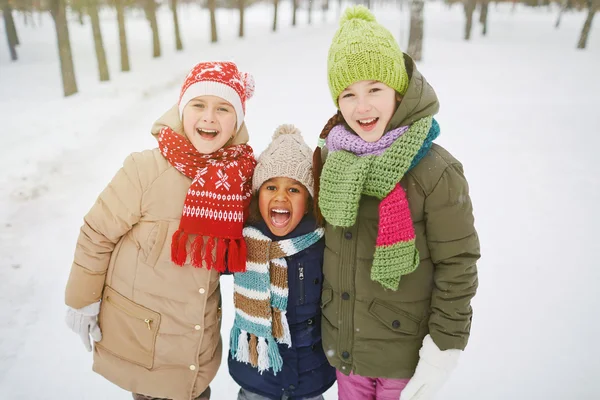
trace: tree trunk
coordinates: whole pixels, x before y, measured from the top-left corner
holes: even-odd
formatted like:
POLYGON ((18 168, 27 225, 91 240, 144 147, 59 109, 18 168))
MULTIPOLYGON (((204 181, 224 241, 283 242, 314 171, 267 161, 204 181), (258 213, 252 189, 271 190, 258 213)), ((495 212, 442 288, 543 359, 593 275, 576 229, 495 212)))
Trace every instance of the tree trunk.
POLYGON ((563 14, 566 8, 568 3, 567 0, 563 0, 561 4, 561 7, 558 14, 557 19, 555 23, 555 28, 559 28, 562 17, 563 14))
POLYGON ((274 0, 274 14, 273 25, 272 29, 274 33, 275 32, 277 28, 278 9, 278 6, 279 0, 274 0))
POLYGON ((71 49, 66 10, 65 0, 51 0, 49 3, 49 8, 55 24, 57 39, 57 43, 61 68, 64 96, 66 97, 74 94, 78 92, 71 49))
POLYGON ((178 15, 177 6, 178 8, 178 0, 171 0, 171 8, 172 10, 174 27, 176 44, 176 50, 179 51, 183 50, 183 46, 180 33, 178 15))
POLYGON ((8 0, 4 0, 2 3, 2 9, 4 17, 5 24, 5 28, 8 36, 10 36, 12 43, 16 46, 20 45, 20 43, 15 24, 12 12, 13 10, 8 0))
POLYGON ((243 0, 238 0, 239 4, 240 23, 239 28, 239 34, 238 36, 242 38, 244 37, 244 17, 245 5, 245 1, 243 0))
POLYGON ((161 56, 161 50, 157 19, 156 14, 156 10, 157 6, 155 0, 145 0, 144 7, 145 13, 147 18, 149 22, 152 33, 153 45, 153 57, 157 58, 161 56))
POLYGON ((125 26, 125 10, 123 0, 115 0, 115 4, 116 8, 118 25, 120 48, 121 71, 125 72, 130 71, 130 65, 129 61, 128 52, 127 38, 125 26))
POLYGON ((473 15, 476 5, 476 0, 463 0, 465 1, 464 5, 464 9, 466 18, 465 33, 465 40, 470 40, 473 20, 473 15))
POLYGON ((293 6, 293 7, 292 26, 296 26, 296 20, 298 4, 298 0, 292 0, 293 6))
POLYGON ((16 43, 15 39, 17 39, 13 34, 12 30, 11 25, 14 26, 14 21, 12 17, 12 10, 7 0, 1 0, 1 6, 4 22, 8 44, 9 49, 12 61, 16 61, 18 58, 16 50, 16 43))
POLYGON ((312 0, 308 0, 308 23, 309 25, 312 24, 312 14, 313 4, 312 0))
POLYGON ((482 25, 482 35, 486 36, 487 32, 488 22, 489 0, 483 0, 480 6, 481 6, 480 11, 480 22, 482 25))
POLYGON ((594 1, 595 0, 588 0, 588 6, 589 8, 587 17, 584 23, 579 41, 577 47, 579 49, 585 49, 586 47, 588 36, 591 29, 593 19, 596 11, 598 7, 598 0, 594 1))
POLYGON ((323 22, 327 20, 327 13, 329 10, 329 0, 322 0, 323 22))
POLYGON ((216 43, 218 39, 217 33, 216 16, 216 0, 208 0, 208 4, 210 13, 211 31, 211 41, 212 43, 216 43))
POLYGON ((97 0, 88 0, 87 7, 87 11, 90 17, 94 42, 98 65, 100 81, 109 81, 109 73, 105 51, 103 44, 103 40, 101 30, 97 4, 97 0))
POLYGON ((412 0, 411 5, 410 25, 409 42, 407 52, 415 61, 420 61, 422 57, 423 30, 424 26, 424 0, 412 0))

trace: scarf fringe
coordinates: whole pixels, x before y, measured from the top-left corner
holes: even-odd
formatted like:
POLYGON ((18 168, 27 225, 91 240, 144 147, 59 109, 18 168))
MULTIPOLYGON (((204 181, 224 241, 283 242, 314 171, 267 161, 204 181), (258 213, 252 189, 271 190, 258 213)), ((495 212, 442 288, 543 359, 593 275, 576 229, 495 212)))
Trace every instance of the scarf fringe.
POLYGON ((254 368, 258 367, 258 338, 256 335, 252 334, 250 335, 249 348, 249 353, 250 363, 254 368))
POLYGON ((222 273, 226 271, 225 259, 227 250, 227 239, 217 238, 217 243, 216 260, 214 265, 217 271, 222 273))
POLYGON ((281 318, 281 312, 278 308, 273 308, 272 311, 272 335, 279 341, 283 336, 283 328, 281 318))
POLYGON ((182 229, 178 229, 173 235, 172 239, 171 248, 171 258, 174 263, 179 266, 183 266, 185 263, 187 258, 187 254, 186 247, 188 238, 188 234, 184 231, 182 229))
POLYGON ((201 268, 203 259, 202 254, 204 246, 204 241, 203 236, 198 235, 192 243, 191 249, 192 259, 192 265, 196 268, 201 268))
POLYGON ((250 360, 248 334, 246 330, 241 330, 238 339, 238 343, 235 355, 236 360, 245 363, 249 363, 250 360))
POLYGON ((260 337, 258 341, 257 352, 258 350, 258 369, 261 374, 270 367, 270 355, 271 357, 270 347, 267 343, 266 339, 264 337, 260 337))
POLYGON ((272 312, 272 329, 273 337, 276 339, 277 343, 284 344, 291 348, 291 336, 286 314, 288 313, 284 310, 283 311, 276 308, 272 312))
POLYGON ((246 268, 247 249, 246 244, 244 239, 229 240, 229 243, 227 257, 227 268, 230 273, 245 272, 246 268))
MULTIPOLYGON (((208 270, 214 268, 221 273, 226 272, 227 268, 230 273, 245 272, 246 268, 247 247, 244 239, 227 239, 210 237, 206 237, 206 241, 203 235, 197 235, 191 244, 190 251, 191 264, 196 268, 203 268, 203 262, 208 270), (216 245, 216 256, 212 256, 216 245)), ((189 236, 184 230, 178 229, 173 236, 171 246, 171 258, 174 263, 179 266, 184 266, 188 256, 186 247, 189 236)))
POLYGON ((204 250, 203 256, 207 269, 212 269, 213 265, 213 254, 215 243, 215 239, 212 237, 208 237, 207 240, 206 246, 204 250))
POLYGON ((240 330, 237 326, 233 326, 230 333, 230 354, 232 358, 235 358, 238 346, 238 343, 240 334, 240 330))
POLYGON ((281 311, 281 321, 283 329, 283 336, 280 342, 281 343, 286 344, 290 349, 292 345, 291 336, 289 325, 287 319, 287 311, 283 310, 285 311, 281 311))
MULTIPOLYGON (((278 346, 276 341, 272 338, 267 338, 268 347, 268 358, 270 365, 273 370, 274 375, 275 375, 282 370, 283 360, 279 352, 278 346)), ((260 346, 260 340, 259 343, 260 346)), ((260 370, 260 364, 259 367, 260 370)), ((263 339, 265 338, 260 338, 263 339)), ((260 350, 259 353, 260 355, 260 350)))

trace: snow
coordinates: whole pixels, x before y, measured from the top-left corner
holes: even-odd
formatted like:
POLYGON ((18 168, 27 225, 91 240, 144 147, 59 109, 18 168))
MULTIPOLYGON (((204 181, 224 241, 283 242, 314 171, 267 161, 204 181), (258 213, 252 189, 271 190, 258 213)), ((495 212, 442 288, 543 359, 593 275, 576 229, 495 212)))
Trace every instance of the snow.
MULTIPOLYGON (((597 95, 600 91, 600 28, 592 26, 587 51, 575 50, 585 12, 565 13, 560 29, 553 29, 557 11, 520 7, 513 13, 509 4, 490 7, 488 37, 482 37, 475 23, 471 43, 463 42, 463 7, 428 2, 425 12, 424 60, 418 66, 437 91, 442 104, 438 118, 443 132, 438 141, 463 162, 470 185, 482 247, 479 293, 473 302, 474 314, 471 341, 439 399, 595 399, 600 391, 600 352, 594 342, 600 335, 598 283, 600 275, 595 247, 600 214, 594 206, 600 203, 600 169, 593 155, 600 146, 597 95)), ((175 102, 184 76, 198 60, 231 59, 255 76, 257 91, 247 105, 247 122, 256 154, 265 148, 276 126, 285 122, 298 125, 311 147, 334 110, 326 84, 326 58, 328 46, 336 27, 337 1, 324 22, 321 11, 314 10, 312 27, 307 25, 306 10, 300 10, 298 27, 290 27, 291 11, 287 2, 280 5, 279 32, 271 33, 272 8, 261 3, 246 10, 246 39, 238 39, 236 10, 218 11, 220 43, 209 44, 209 15, 197 6, 182 6, 180 14, 185 52, 175 53, 170 12, 164 7, 158 12, 164 57, 151 59, 151 34, 142 14, 127 17, 132 72, 120 73, 116 17, 107 9, 101 17, 112 82, 98 82, 90 25, 69 24, 80 94, 66 99, 62 95, 53 23, 48 14, 36 20, 37 28, 25 27, 20 16, 16 20, 21 42, 18 63, 11 63, 4 36, 0 43, 0 111, 3 123, 0 174, 0 397, 15 400, 41 396, 51 399, 127 399, 131 396, 91 371, 91 355, 64 323, 63 294, 82 217, 130 152, 156 146, 148 131, 153 121, 175 102)), ((402 12, 396 7, 375 5, 375 15, 398 37, 404 49, 408 38, 408 5, 402 12)), ((215 399, 234 399, 238 388, 229 376, 225 361, 212 385, 215 399)), ((222 278, 224 306, 222 334, 226 343, 233 318, 230 277, 222 278)), ((338 398, 335 386, 325 396, 327 400, 338 398)))

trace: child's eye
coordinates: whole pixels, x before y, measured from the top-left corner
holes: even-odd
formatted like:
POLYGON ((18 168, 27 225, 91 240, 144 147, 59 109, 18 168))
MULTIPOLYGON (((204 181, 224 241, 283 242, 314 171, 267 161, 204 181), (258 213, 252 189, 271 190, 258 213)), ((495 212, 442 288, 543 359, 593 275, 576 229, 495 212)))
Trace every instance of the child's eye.
POLYGON ((194 103, 194 107, 199 108, 204 108, 204 104, 200 103, 196 103, 195 105, 194 103))
POLYGON ((218 110, 222 112, 229 112, 229 109, 225 108, 219 108, 218 110))
POLYGON ((342 98, 349 98, 355 96, 351 93, 347 93, 343 95, 342 94, 342 98))
POLYGON ((290 188, 290 190, 289 188, 290 192, 295 193, 299 193, 300 191, 296 188, 290 188))
POLYGON ((267 189, 265 190, 274 191, 276 190, 276 187, 273 185, 267 185, 265 188, 267 189))
POLYGON ((381 91, 381 89, 379 88, 373 88, 369 91, 372 93, 375 93, 381 91))

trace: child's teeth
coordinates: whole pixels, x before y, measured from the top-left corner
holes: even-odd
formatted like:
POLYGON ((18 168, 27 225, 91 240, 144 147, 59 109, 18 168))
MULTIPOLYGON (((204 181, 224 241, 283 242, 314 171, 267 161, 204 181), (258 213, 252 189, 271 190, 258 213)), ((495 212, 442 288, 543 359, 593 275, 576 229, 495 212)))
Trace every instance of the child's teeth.
POLYGON ((376 118, 371 118, 373 119, 363 120, 359 120, 360 123, 367 124, 372 122, 376 120, 376 118))
POLYGON ((278 213, 288 213, 288 211, 286 210, 273 209, 272 211, 278 213))

